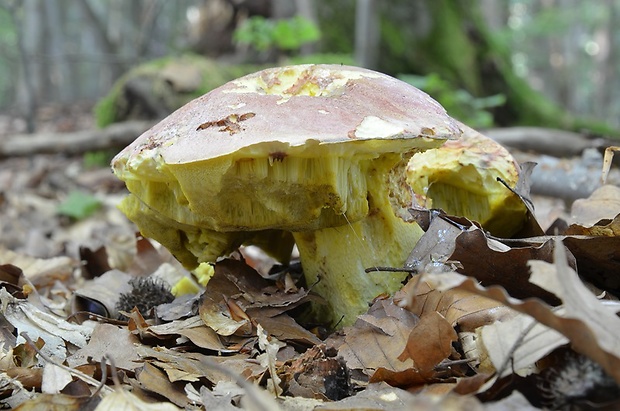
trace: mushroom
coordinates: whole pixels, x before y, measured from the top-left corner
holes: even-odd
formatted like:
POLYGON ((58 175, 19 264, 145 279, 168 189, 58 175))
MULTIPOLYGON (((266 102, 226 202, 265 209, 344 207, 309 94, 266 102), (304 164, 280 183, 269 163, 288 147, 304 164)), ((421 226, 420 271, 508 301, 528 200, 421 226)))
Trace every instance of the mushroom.
POLYGON ((426 208, 439 208, 452 215, 466 217, 479 223, 494 236, 509 237, 520 231, 526 221, 527 209, 522 199, 497 179, 500 179, 510 187, 515 187, 519 178, 520 168, 517 162, 507 149, 492 139, 465 125, 460 124, 463 134, 459 140, 450 140, 438 148, 414 154, 410 160, 407 169, 407 180, 415 193, 418 204, 426 208))
POLYGON ((307 284, 326 300, 326 304, 313 306, 316 316, 326 322, 352 323, 374 297, 398 290, 406 274, 378 272, 364 273, 366 268, 380 265, 401 266, 422 234, 421 228, 407 217, 413 194, 405 180, 406 163, 414 153, 441 145, 446 139, 458 138, 461 133, 459 126, 438 103, 416 88, 387 75, 361 68, 338 65, 300 65, 264 70, 232 81, 190 102, 147 131, 117 155, 112 162, 113 172, 125 182, 130 193, 119 206, 144 234, 166 246, 188 269, 224 256, 243 244, 258 244, 282 260, 288 259, 293 242, 297 245, 307 284))

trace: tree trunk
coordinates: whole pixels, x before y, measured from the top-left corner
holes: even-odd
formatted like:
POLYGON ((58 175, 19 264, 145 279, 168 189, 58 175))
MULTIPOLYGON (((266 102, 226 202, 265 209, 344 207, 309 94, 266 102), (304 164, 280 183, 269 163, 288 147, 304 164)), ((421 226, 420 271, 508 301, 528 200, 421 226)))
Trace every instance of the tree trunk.
POLYGON ((22 7, 22 15, 20 16, 16 6, 11 8, 12 16, 18 35, 17 41, 21 63, 20 82, 20 86, 18 89, 18 100, 23 111, 26 122, 28 133, 33 133, 36 129, 36 114, 37 108, 36 101, 37 83, 36 68, 33 59, 38 41, 41 16, 35 0, 24 0, 22 7))
POLYGON ((375 0, 356 0, 356 6, 355 29, 355 60, 358 65, 368 68, 376 69, 378 65, 378 50, 380 35, 380 21, 377 12, 377 5, 375 0))

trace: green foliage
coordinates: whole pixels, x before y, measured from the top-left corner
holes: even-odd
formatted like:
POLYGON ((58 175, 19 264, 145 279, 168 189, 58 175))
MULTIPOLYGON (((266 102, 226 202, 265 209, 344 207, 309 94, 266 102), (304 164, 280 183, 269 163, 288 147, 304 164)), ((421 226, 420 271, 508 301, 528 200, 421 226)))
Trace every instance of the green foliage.
POLYGON ((290 19, 281 19, 276 22, 273 32, 273 37, 276 47, 283 50, 298 50, 302 45, 316 41, 320 38, 320 32, 318 27, 311 21, 298 15, 290 19))
POLYGON ((433 73, 426 76, 406 75, 399 76, 400 79, 426 92, 438 101, 447 111, 452 116, 474 128, 483 128, 493 126, 493 115, 487 110, 489 109, 503 105, 506 100, 505 96, 500 94, 492 96, 479 98, 473 96, 464 89, 455 89, 453 85, 441 78, 438 74, 433 73))
POLYGON ((80 191, 72 191, 66 199, 58 206, 57 211, 60 215, 67 216, 77 220, 80 220, 88 217, 95 213, 101 206, 101 202, 97 198, 90 194, 80 191))
POLYGON ((301 16, 298 15, 288 19, 271 20, 260 16, 254 16, 244 21, 235 31, 234 36, 234 40, 242 44, 250 45, 258 51, 265 51, 275 47, 280 50, 295 51, 305 44, 313 42, 320 38, 320 30, 313 22, 301 16))
POLYGON ((274 44, 273 35, 274 25, 273 21, 267 19, 261 16, 253 16, 243 22, 235 31, 233 37, 234 40, 242 44, 250 45, 258 51, 264 51, 269 49, 274 44))
POLYGON ((97 151, 90 151, 85 153, 83 157, 83 164, 84 168, 89 169, 109 167, 110 162, 115 154, 109 150, 99 150, 97 151))

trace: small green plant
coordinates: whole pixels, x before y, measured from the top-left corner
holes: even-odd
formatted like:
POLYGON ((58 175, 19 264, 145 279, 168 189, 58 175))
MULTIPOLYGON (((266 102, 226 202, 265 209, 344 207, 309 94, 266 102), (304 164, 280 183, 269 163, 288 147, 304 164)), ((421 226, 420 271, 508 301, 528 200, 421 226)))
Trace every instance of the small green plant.
POLYGON ((236 30, 234 34, 234 40, 240 43, 249 45, 260 52, 266 51, 272 48, 276 48, 283 51, 295 51, 305 44, 313 42, 320 38, 320 31, 317 25, 311 21, 298 15, 288 19, 271 20, 260 16, 254 16, 244 21, 236 30))
POLYGON ((494 107, 502 106, 506 100, 505 96, 501 94, 485 97, 474 97, 470 93, 463 89, 455 89, 453 85, 443 79, 436 72, 425 76, 412 75, 408 74, 399 76, 400 79, 426 92, 438 101, 447 111, 452 116, 474 128, 483 128, 492 127, 494 123, 492 114, 488 110, 494 107))
POLYGON ((58 205, 57 212, 61 215, 67 216, 77 220, 85 219, 95 213, 101 206, 101 201, 92 195, 81 191, 71 191, 66 199, 58 205))

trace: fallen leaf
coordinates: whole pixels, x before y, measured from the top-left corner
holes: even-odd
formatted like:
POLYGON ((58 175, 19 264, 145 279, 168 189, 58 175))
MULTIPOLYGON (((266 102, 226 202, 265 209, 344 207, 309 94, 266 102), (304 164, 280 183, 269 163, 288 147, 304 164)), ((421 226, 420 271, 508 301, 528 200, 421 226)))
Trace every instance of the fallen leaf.
POLYGON ((239 290, 235 285, 216 265, 216 270, 214 275, 209 281, 208 286, 200 298, 199 311, 200 317, 206 325, 222 336, 229 336, 233 334, 242 327, 248 324, 248 321, 244 319, 239 321, 233 320, 228 304, 226 304, 226 298, 238 294, 239 290))
POLYGON ((260 375, 265 371, 265 367, 262 366, 255 361, 249 363, 247 355, 240 355, 225 357, 211 357, 204 354, 193 352, 183 352, 175 351, 161 347, 152 348, 147 346, 138 346, 137 350, 142 359, 151 362, 170 376, 174 377, 171 381, 184 381, 193 382, 198 380, 203 377, 214 383, 218 381, 230 381, 231 377, 211 367, 205 366, 205 359, 210 358, 221 363, 238 375, 244 375, 248 378, 255 375, 260 375))
POLYGON ((221 341, 217 333, 209 327, 205 326, 202 320, 199 316, 194 316, 184 320, 175 320, 164 324, 149 326, 148 330, 153 333, 160 336, 171 335, 180 335, 186 337, 197 346, 203 348, 219 352, 225 352, 229 351, 221 341))
POLYGON ((276 359, 278 351, 287 345, 273 337, 269 338, 268 334, 263 329, 259 323, 257 326, 257 332, 259 348, 264 352, 256 357, 261 365, 269 370, 270 378, 268 381, 267 386, 270 392, 274 393, 276 397, 282 394, 281 379, 276 371, 276 359))
POLYGON ((269 315, 263 315, 264 308, 248 310, 248 314, 255 322, 259 324, 271 335, 282 341, 293 342, 307 346, 313 346, 322 342, 316 335, 299 325, 292 317, 285 313, 273 317, 269 315))
POLYGON ((135 347, 139 342, 138 338, 129 332, 126 328, 104 323, 100 323, 95 326, 88 345, 80 349, 67 358, 67 362, 70 367, 74 368, 81 365, 90 364, 91 361, 100 362, 103 355, 106 355, 113 359, 115 367, 120 370, 132 372, 141 365, 137 362, 139 358, 135 347), (124 347, 121 351, 118 347, 124 347))
POLYGON ((315 408, 315 410, 328 411, 362 410, 385 411, 409 410, 424 411, 484 411, 483 405, 473 396, 464 397, 453 394, 441 395, 426 394, 424 393, 413 394, 409 392, 398 388, 392 387, 384 383, 374 383, 369 385, 366 389, 355 395, 339 401, 324 404, 315 408))
POLYGON ((227 259, 219 262, 215 265, 216 275, 219 273, 227 278, 230 282, 234 284, 241 293, 244 301, 240 300, 239 303, 243 308, 274 307, 280 307, 284 308, 300 302, 307 298, 309 292, 300 287, 294 292, 285 292, 277 287, 274 282, 269 282, 261 277, 258 272, 246 264, 240 261, 232 259, 227 259))
POLYGON ((529 271, 527 267, 527 261, 534 260, 553 261, 554 242, 546 241, 536 245, 524 245, 511 248, 496 240, 488 238, 482 230, 471 230, 463 233, 456 238, 455 250, 449 259, 458 261, 463 267, 456 270, 458 272, 467 276, 475 277, 483 286, 500 285, 512 296, 516 298, 538 297, 553 305, 557 305, 559 301, 552 293, 537 286, 529 281, 529 271))
MULTIPOLYGON (((40 310, 26 300, 19 300, 10 295, 5 289, 0 289, 0 300, 3 315, 12 326, 16 328, 18 335, 25 332, 33 340, 42 339, 46 343, 40 350, 53 359, 61 363, 67 358, 67 347, 65 341, 79 347, 84 347, 89 339, 93 329, 84 325, 69 323, 63 319, 40 310)), ((25 340, 20 335, 17 339, 18 343, 25 340)))
POLYGON ((94 411, 115 411, 119 410, 134 411, 172 411, 179 410, 179 408, 170 403, 158 402, 160 403, 147 402, 143 401, 135 395, 121 388, 117 388, 113 393, 106 395, 96 407, 94 411))
POLYGON ((466 219, 439 215, 431 221, 429 228, 416 245, 407 260, 406 267, 414 268, 419 272, 441 272, 454 270, 462 274, 475 277, 484 285, 500 284, 516 297, 530 297, 537 296, 551 303, 559 302, 552 294, 530 283, 527 268, 527 261, 534 259, 552 261, 553 243, 546 241, 522 243, 517 247, 512 247, 494 238, 488 237, 485 232, 466 219))
POLYGON ((605 185, 598 188, 586 199, 578 199, 573 202, 571 209, 571 216, 574 223, 586 226, 590 226, 594 225, 601 220, 607 219, 611 219, 620 214, 620 188, 612 185, 605 185))
MULTIPOLYGON (((499 301, 519 311, 531 316, 541 323, 560 332, 568 338, 575 350, 591 358, 601 365, 616 381, 620 382, 620 345, 616 343, 620 340, 620 327, 615 326, 620 320, 615 314, 617 307, 613 309, 604 306, 603 302, 596 300, 596 305, 578 300, 588 292, 566 261, 566 255, 563 247, 557 246, 555 250, 556 259, 555 268, 551 269, 554 265, 543 262, 537 262, 533 265, 537 270, 541 268, 549 275, 559 275, 569 297, 566 306, 571 305, 573 311, 565 317, 556 314, 550 306, 535 298, 520 300, 510 297, 502 287, 494 286, 485 288, 480 286, 477 280, 470 277, 460 277, 458 288, 474 292, 499 301), (573 314, 577 318, 570 318, 573 314), (574 301, 574 296, 578 301, 574 301)), ((442 274, 447 275, 459 275, 457 274, 442 274)), ((431 284, 433 280, 427 279, 431 284)))
POLYGON ((603 220, 591 227, 586 227, 575 225, 568 227, 562 238, 564 244, 576 258, 579 269, 579 273, 583 278, 604 289, 620 295, 620 258, 620 214, 612 220, 603 220))
POLYGON ((28 280, 38 287, 44 284, 48 284, 56 280, 67 280, 72 274, 74 269, 78 267, 78 262, 71 258, 64 256, 49 258, 37 258, 17 253, 7 249, 0 247, 0 260, 4 264, 11 264, 20 268, 28 280))
POLYGON ((69 411, 73 410, 96 409, 95 407, 99 402, 99 397, 77 397, 61 394, 51 394, 43 393, 25 402, 14 408, 14 410, 25 411, 54 410, 64 410, 69 411))
MULTIPOLYGON (((501 378, 514 372, 523 377, 533 371, 537 371, 534 365, 556 348, 568 343, 568 339, 560 333, 538 322, 528 315, 519 314, 509 320, 484 326, 479 331, 480 341, 479 345, 492 362, 495 369, 501 378)), ((561 314, 557 310, 555 314, 561 314)))
POLYGON ((235 384, 228 382, 218 382, 212 391, 203 386, 200 387, 200 392, 198 397, 205 410, 232 411, 239 411, 239 408, 233 405, 232 400, 235 395, 241 396, 246 392, 235 384))
POLYGON ((457 335, 452 325, 439 313, 435 311, 431 311, 426 313, 420 317, 420 321, 414 326, 408 338, 407 344, 402 352, 397 358, 403 362, 408 359, 412 359, 416 368, 424 375, 431 375, 434 368, 441 361, 448 358, 452 352, 452 342, 457 341, 457 335))
MULTIPOLYGON (((555 292, 562 301, 565 312, 565 317, 581 321, 586 326, 594 333, 597 346, 607 354, 592 349, 589 355, 602 365, 608 355, 613 355, 616 362, 620 363, 620 318, 615 314, 620 310, 620 306, 616 304, 609 306, 592 294, 588 288, 584 286, 576 272, 568 266, 563 246, 556 246, 554 265, 538 261, 531 261, 532 277, 531 281, 540 284, 548 284, 546 277, 555 278, 554 284, 555 292)), ((588 337, 584 335, 584 339, 576 342, 574 337, 570 340, 581 353, 587 354, 584 350, 589 342, 588 337)), ((620 380, 620 370, 616 370, 617 380, 620 380)))
POLYGON ((344 359, 349 369, 354 370, 360 370, 365 376, 392 382, 398 381, 400 385, 411 385, 408 383, 418 383, 420 379, 411 359, 402 362, 396 358, 406 346, 411 330, 419 320, 417 316, 403 308, 399 307, 391 300, 377 300, 366 314, 359 316, 353 326, 344 329, 345 336, 343 341, 338 347, 338 352, 344 359))
POLYGON ((162 370, 147 362, 136 372, 136 377, 142 389, 144 389, 152 393, 163 396, 179 407, 186 407, 189 403, 184 389, 182 384, 172 382, 169 378, 162 370))
POLYGON ((43 368, 43 372, 41 386, 41 392, 49 394, 59 394, 62 389, 73 380, 71 373, 66 369, 58 366, 52 363, 46 363, 43 368))

